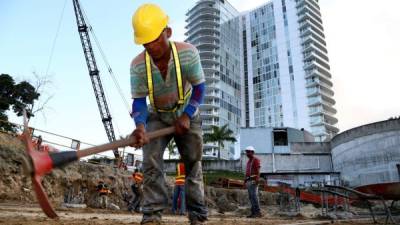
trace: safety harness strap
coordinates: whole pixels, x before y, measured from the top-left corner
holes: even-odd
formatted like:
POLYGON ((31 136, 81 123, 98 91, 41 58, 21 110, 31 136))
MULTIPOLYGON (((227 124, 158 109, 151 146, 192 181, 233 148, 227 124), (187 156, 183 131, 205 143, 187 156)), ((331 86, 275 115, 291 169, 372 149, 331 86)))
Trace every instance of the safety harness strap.
POLYGON ((174 42, 170 42, 172 49, 173 57, 175 66, 176 78, 178 90, 178 99, 179 97, 177 104, 174 108, 169 110, 157 109, 154 102, 154 90, 152 72, 150 56, 146 50, 145 55, 145 60, 146 68, 147 80, 149 95, 150 103, 154 109, 158 111, 159 112, 174 112, 181 107, 185 103, 185 99, 190 96, 190 90, 185 96, 184 94, 184 90, 182 78, 180 61, 176 46, 174 42))

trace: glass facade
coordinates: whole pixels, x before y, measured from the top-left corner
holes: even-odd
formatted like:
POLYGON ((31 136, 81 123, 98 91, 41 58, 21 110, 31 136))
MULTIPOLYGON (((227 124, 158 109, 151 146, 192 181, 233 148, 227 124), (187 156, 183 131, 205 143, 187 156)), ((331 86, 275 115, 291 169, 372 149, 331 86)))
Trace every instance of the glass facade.
MULTIPOLYGON (((225 0, 199 0, 187 13, 187 41, 193 44, 198 48, 206 78, 206 92, 205 103, 201 106, 204 132, 210 132, 211 125, 222 126, 226 124, 237 135, 242 127, 284 127, 303 128, 310 131, 319 141, 328 139, 339 131, 335 125, 336 121, 331 77, 320 11, 317 0, 272 0, 261 6, 241 14, 225 0)), ((223 159, 233 156, 234 150, 232 143, 225 143, 225 148, 222 153, 223 159)), ((205 153, 214 154, 217 147, 216 143, 207 143, 205 147, 205 153)))
POLYGON ((242 121, 242 127, 286 127, 303 128, 312 132, 318 142, 328 139, 339 131, 335 125, 337 121, 335 114, 331 77, 320 11, 317 0, 273 0, 265 4, 241 15, 241 38, 244 87, 242 88, 245 103, 243 105, 242 113, 245 117, 242 121))
MULTIPOLYGON (((201 116, 203 120, 203 129, 205 133, 211 132, 211 126, 222 126, 228 123, 228 128, 232 130, 237 137, 240 127, 241 110, 240 107, 241 102, 240 97, 240 51, 237 44, 240 40, 239 33, 239 15, 238 11, 226 1, 220 0, 199 0, 195 6, 187 12, 186 41, 196 46, 199 51, 201 61, 206 77, 206 88, 205 101, 201 108, 201 116)), ((234 143, 224 143, 224 149, 221 150, 221 158, 227 159, 233 157, 235 153, 234 143)), ((206 155, 216 155, 217 143, 208 143, 204 145, 204 151, 206 155)))

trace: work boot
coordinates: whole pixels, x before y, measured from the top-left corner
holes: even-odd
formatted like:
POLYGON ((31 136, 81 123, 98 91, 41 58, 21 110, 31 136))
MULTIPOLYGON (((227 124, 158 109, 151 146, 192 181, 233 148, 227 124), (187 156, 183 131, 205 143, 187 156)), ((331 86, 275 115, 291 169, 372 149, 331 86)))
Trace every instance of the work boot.
POLYGON ((207 217, 206 216, 202 216, 198 217, 197 216, 193 216, 193 214, 191 215, 189 215, 190 225, 205 225, 207 220, 207 217))
POLYGON ((154 212, 150 214, 143 214, 143 219, 142 217, 141 225, 161 225, 161 213, 160 211, 158 212, 154 212))
POLYGON ((190 223, 190 225, 204 225, 207 223, 205 221, 193 220, 191 220, 190 223))
POLYGON ((264 215, 260 214, 262 213, 261 212, 255 213, 253 216, 253 218, 260 218, 264 215))
POLYGON ((161 225, 161 222, 159 221, 149 221, 145 222, 141 222, 141 225, 161 225))
POLYGON ((259 213, 253 213, 247 216, 247 218, 261 218, 262 216, 261 212, 257 212, 259 213))

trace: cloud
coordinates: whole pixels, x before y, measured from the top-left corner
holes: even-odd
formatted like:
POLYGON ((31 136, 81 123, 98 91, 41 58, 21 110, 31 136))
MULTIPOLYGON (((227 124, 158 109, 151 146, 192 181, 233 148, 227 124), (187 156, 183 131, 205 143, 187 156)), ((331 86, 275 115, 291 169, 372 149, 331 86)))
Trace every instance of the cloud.
POLYGON ((400 50, 400 31, 397 26, 400 22, 400 15, 396 12, 400 7, 400 1, 394 0, 375 1, 369 0, 335 1, 322 0, 320 3, 328 49, 335 93, 336 107, 338 111, 339 127, 342 131, 363 124, 387 119, 391 117, 400 115, 400 104, 396 104, 396 97, 400 96, 400 89, 398 85, 400 81, 398 62, 400 50))

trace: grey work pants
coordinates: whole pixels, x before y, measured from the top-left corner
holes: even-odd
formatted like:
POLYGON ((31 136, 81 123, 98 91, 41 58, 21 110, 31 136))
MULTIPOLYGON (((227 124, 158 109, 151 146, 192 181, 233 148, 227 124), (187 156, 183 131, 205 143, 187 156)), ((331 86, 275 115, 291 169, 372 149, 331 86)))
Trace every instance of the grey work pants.
MULTIPOLYGON (((189 132, 182 136, 177 136, 171 135, 158 138, 153 140, 148 144, 143 147, 143 170, 144 174, 143 191, 143 216, 142 223, 150 221, 160 221, 162 210, 168 207, 168 196, 164 177, 163 158, 164 150, 171 139, 174 138, 183 162, 185 166, 186 177, 185 184, 185 193, 187 208, 190 220, 206 221, 208 212, 204 198, 204 188, 201 161, 203 144, 202 138, 201 121, 199 114, 191 120, 189 132)), ((149 132, 172 126, 162 121, 157 113, 150 113, 147 124, 146 132, 149 132)))
POLYGON ((249 198, 251 205, 251 214, 254 215, 260 213, 259 199, 258 196, 258 184, 257 184, 253 181, 247 181, 246 184, 248 191, 249 198))

